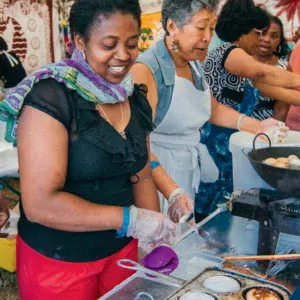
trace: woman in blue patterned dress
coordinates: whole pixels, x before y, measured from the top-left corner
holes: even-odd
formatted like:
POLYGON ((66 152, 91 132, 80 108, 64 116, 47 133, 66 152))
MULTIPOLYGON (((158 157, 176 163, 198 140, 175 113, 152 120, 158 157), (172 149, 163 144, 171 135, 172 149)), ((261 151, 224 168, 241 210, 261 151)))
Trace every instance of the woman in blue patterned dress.
MULTIPOLYGON (((226 105, 247 116, 251 116, 259 100, 260 93, 273 99, 276 92, 277 100, 292 103, 299 102, 299 92, 291 90, 297 85, 296 78, 294 82, 287 80, 289 76, 286 71, 279 68, 276 74, 280 77, 266 78, 270 71, 270 66, 265 65, 263 71, 258 72, 261 64, 252 57, 256 51, 262 31, 257 28, 262 29, 261 23, 263 22, 263 8, 255 6, 253 0, 228 0, 222 8, 216 28, 216 33, 224 43, 209 52, 203 66, 206 79, 211 88, 213 95, 219 103, 226 105)), ((196 196, 195 207, 197 220, 201 219, 214 211, 218 205, 225 201, 224 194, 233 192, 232 159, 229 149, 229 138, 236 130, 222 128, 207 122, 202 129, 201 136, 201 142, 207 146, 208 150, 219 170, 219 179, 213 183, 201 182, 196 196)))

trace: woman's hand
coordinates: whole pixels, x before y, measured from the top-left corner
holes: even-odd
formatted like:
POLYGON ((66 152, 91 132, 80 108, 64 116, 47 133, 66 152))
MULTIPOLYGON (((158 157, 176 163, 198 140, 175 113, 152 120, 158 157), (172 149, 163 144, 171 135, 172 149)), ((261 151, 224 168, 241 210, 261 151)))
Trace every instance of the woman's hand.
POLYGON ((270 118, 260 122, 260 126, 257 130, 256 134, 263 133, 267 134, 273 143, 278 143, 282 142, 285 137, 286 139, 289 129, 283 122, 275 120, 276 119, 270 118))
POLYGON ((143 249, 147 253, 151 252, 153 249, 162 244, 166 244, 172 246, 176 243, 177 239, 177 231, 176 233, 177 225, 162 214, 154 211, 138 208, 134 206, 130 206, 130 219, 128 228, 127 233, 127 237, 132 237, 138 239, 139 247, 143 249))
MULTIPOLYGON (((189 198, 189 196, 180 189, 176 189, 171 195, 169 199, 169 202, 168 215, 173 222, 175 223, 179 223, 181 217, 182 217, 188 214, 194 214, 194 202, 193 200, 189 198)), ((191 223, 191 227, 195 225, 194 219, 191 223)))
MULTIPOLYGON (((6 223, 10 216, 10 215, 9 211, 4 202, 4 195, 3 191, 0 191, 0 230, 6 223)), ((6 233, 0 233, 0 238, 5 238, 9 235, 6 233)))

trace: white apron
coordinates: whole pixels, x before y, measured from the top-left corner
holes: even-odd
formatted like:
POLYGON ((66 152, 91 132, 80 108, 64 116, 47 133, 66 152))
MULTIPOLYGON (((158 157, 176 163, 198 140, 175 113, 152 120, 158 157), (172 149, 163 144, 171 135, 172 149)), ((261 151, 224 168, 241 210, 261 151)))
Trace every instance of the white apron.
MULTIPOLYGON (((200 152, 205 154, 204 164, 201 163, 203 169, 207 164, 211 167, 204 173, 208 174, 209 181, 214 182, 218 177, 218 171, 207 151, 206 147, 199 143, 200 139, 200 128, 209 120, 211 113, 211 95, 210 90, 205 80, 203 81, 204 91, 196 89, 193 83, 186 79, 179 77, 176 74, 172 100, 169 109, 167 113, 162 121, 150 136, 151 146, 152 151, 168 174, 177 184, 181 188, 194 200, 200 183, 200 166, 199 162, 200 152)), ((161 213, 167 214, 168 206, 168 201, 160 194, 161 213)), ((197 75, 201 77, 201 75, 195 67, 194 69, 197 75)))

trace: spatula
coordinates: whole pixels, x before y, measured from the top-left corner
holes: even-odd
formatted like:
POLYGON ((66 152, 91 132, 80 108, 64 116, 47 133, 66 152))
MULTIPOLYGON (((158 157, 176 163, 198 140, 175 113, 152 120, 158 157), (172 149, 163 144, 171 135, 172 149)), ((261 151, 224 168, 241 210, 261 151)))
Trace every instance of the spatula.
POLYGON ((170 282, 177 283, 175 284, 183 285, 187 282, 186 281, 167 275, 154 271, 144 267, 136 262, 128 259, 122 259, 117 262, 118 266, 119 266, 126 269, 134 270, 143 272, 143 273, 152 275, 159 278, 164 279, 170 282))

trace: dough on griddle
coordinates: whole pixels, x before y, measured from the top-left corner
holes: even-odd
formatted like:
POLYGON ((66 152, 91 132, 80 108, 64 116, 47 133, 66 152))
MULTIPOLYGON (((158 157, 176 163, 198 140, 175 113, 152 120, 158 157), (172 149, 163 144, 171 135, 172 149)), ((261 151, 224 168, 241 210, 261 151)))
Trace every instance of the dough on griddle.
POLYGON ((190 291, 183 295, 178 299, 183 300, 214 300, 216 299, 212 296, 207 294, 200 291, 190 291))
POLYGON ((238 281, 231 277, 227 276, 217 275, 219 276, 213 276, 206 279, 203 284, 205 288, 217 293, 231 293, 239 291, 241 287, 238 281))
POLYGON ((246 296, 246 300, 281 300, 280 296, 272 290, 265 288, 261 287, 263 288, 254 288, 247 292, 246 296))

